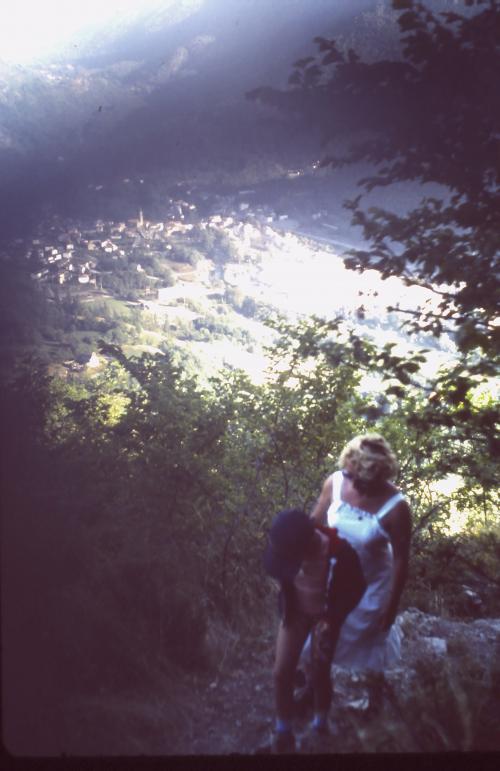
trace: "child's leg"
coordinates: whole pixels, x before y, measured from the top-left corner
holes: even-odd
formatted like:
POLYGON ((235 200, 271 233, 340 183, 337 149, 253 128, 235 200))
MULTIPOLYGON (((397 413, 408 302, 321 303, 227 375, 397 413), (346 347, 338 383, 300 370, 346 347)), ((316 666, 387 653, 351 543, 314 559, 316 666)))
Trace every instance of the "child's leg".
POLYGON ((326 620, 321 620, 315 626, 312 633, 311 660, 312 681, 314 690, 314 704, 315 720, 325 720, 331 705, 332 693, 331 665, 338 637, 338 630, 326 620))
POLYGON ((312 638, 312 634, 310 633, 307 638, 302 649, 298 664, 299 669, 301 669, 304 673, 307 681, 310 682, 312 677, 311 670, 311 654, 312 638))
POLYGON ((294 676, 300 654, 303 646, 311 627, 311 618, 296 612, 294 619, 285 627, 281 621, 279 628, 276 647, 276 655, 274 669, 275 694, 277 719, 284 724, 291 724, 294 712, 293 697, 294 676))

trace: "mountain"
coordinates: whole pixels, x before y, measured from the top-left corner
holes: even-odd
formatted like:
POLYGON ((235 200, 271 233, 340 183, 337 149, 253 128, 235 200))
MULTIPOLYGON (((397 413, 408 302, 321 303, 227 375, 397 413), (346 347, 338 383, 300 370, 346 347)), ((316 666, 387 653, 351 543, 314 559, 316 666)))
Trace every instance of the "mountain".
MULTIPOLYGON (((12 185, 17 186, 18 208, 25 196, 51 198, 53 185, 63 189, 101 177, 162 168, 190 170, 209 159, 214 167, 228 153, 243 164, 249 155, 274 156, 282 150, 300 154, 318 141, 306 124, 290 121, 245 100, 245 92, 261 85, 285 87, 294 60, 313 51, 312 38, 319 34, 336 37, 358 47, 367 57, 394 52, 398 36, 395 16, 387 0, 340 0, 333 4, 327 0, 277 0, 271 4, 262 0, 182 0, 181 2, 147 2, 115 17, 103 8, 98 19, 53 51, 55 55, 22 64, 0 59, 0 143, 1 187, 6 205, 13 196, 12 185)), ((433 5, 448 7, 453 0, 434 0, 433 5)), ((23 38, 29 33, 24 25, 23 38)))
POLYGON ((233 3, 220 0, 186 0, 180 3, 148 3, 144 12, 129 13, 116 21, 103 18, 100 24, 87 29, 55 57, 29 63, 0 62, 0 144, 2 232, 24 231, 28 215, 35 222, 41 205, 67 203, 81 188, 137 173, 145 176, 162 168, 173 176, 187 177, 201 168, 215 173, 222 167, 232 175, 249 165, 278 162, 299 163, 317 152, 317 138, 300 123, 263 109, 245 99, 245 92, 260 85, 285 86, 293 60, 310 52, 314 34, 350 28, 373 3, 362 0, 332 4, 324 0, 265 3, 261 0, 233 3))

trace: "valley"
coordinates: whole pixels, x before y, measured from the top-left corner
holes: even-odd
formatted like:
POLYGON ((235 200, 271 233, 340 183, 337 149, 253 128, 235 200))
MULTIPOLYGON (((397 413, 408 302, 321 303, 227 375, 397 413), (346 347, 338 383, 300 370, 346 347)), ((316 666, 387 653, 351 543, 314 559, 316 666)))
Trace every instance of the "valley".
MULTIPOLYGON (((45 305, 45 318, 38 330, 37 349, 61 372, 90 370, 103 364, 98 341, 122 345, 127 355, 176 349, 187 354, 208 376, 221 367, 240 368, 261 381, 267 365, 264 348, 273 339, 265 318, 277 312, 291 319, 311 315, 329 318, 340 315, 380 345, 393 341, 403 352, 416 344, 401 331, 401 318, 385 309, 396 301, 409 308, 432 301, 431 293, 417 287, 407 287, 396 277, 383 282, 374 270, 361 274, 345 269, 341 255, 347 246, 356 246, 345 212, 332 196, 328 183, 315 168, 296 168, 285 171, 284 179, 245 188, 219 188, 181 183, 155 189, 155 205, 145 214, 140 204, 150 179, 124 178, 114 192, 116 208, 130 214, 132 199, 138 203, 136 217, 53 216, 41 222, 29 236, 15 239, 0 252, 4 267, 14 260, 28 272, 45 305)), ((428 348, 427 376, 452 354, 453 344, 444 336, 438 343, 428 336, 418 342, 428 348)), ((93 205, 100 194, 110 194, 103 185, 92 185, 87 194, 93 205)))

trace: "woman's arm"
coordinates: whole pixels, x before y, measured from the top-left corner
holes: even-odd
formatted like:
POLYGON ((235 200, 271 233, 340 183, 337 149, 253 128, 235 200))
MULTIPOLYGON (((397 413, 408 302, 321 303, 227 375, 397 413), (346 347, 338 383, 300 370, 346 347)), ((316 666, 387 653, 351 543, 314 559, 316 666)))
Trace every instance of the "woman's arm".
POLYGON ((320 495, 310 515, 316 524, 324 525, 327 524, 326 514, 332 500, 333 487, 332 478, 331 476, 327 478, 324 484, 320 495))
POLYGON ((411 534, 411 514, 408 504, 403 501, 383 519, 383 527, 388 532, 393 551, 393 568, 392 585, 388 603, 382 618, 382 628, 385 632, 391 627, 395 619, 402 591, 407 580, 411 534))

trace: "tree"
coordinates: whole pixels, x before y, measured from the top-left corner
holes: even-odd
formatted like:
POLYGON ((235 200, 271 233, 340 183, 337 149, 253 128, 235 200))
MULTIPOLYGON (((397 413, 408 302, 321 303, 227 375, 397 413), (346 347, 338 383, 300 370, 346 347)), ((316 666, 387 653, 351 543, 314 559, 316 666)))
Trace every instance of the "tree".
MULTIPOLYGON (((401 57, 365 63, 352 49, 345 51, 333 40, 315 37, 318 54, 296 62, 288 90, 258 89, 248 95, 303 116, 320 129, 328 149, 322 165, 333 170, 356 162, 368 170, 359 182, 363 193, 344 204, 352 213, 352 223, 362 228, 366 246, 345 253, 345 266, 361 272, 372 267, 384 277, 399 276, 407 284, 425 287, 436 300, 425 307, 387 309, 400 311, 410 331, 453 334, 459 355, 431 379, 418 384, 425 402, 412 419, 422 435, 441 436, 442 459, 435 473, 446 473, 445 466, 458 468, 471 489, 491 490, 491 460, 500 454, 500 439, 496 430, 499 412, 492 397, 498 360, 498 270, 500 219, 500 104, 495 96, 500 57, 500 5, 498 0, 466 0, 462 13, 447 11, 438 13, 418 0, 392 0, 401 38, 401 57), (404 214, 368 205, 371 192, 401 184, 411 184, 417 191, 428 182, 441 192, 423 193, 419 205, 404 214), (476 398, 482 388, 491 395, 487 400, 476 398)), ((416 380, 403 361, 387 350, 381 352, 396 379, 390 390, 404 404, 407 388, 416 380)))
POLYGON ((368 247, 348 251, 345 264, 356 271, 376 268, 384 278, 398 275, 407 283, 426 287, 438 300, 431 308, 401 309, 411 317, 411 325, 439 335, 445 329, 455 330, 457 347, 465 353, 476 349, 492 355, 499 338, 498 315, 498 233, 500 229, 500 103, 496 95, 500 56, 500 8, 498 0, 464 0, 469 11, 437 13, 418 0, 393 0, 402 41, 402 58, 364 63, 352 49, 344 53, 335 41, 317 36, 318 55, 296 61, 287 92, 259 88, 248 95, 276 105, 281 109, 309 114, 311 123, 318 124, 331 151, 322 162, 334 169, 360 161, 373 170, 359 182, 365 193, 345 204, 352 212, 352 223, 362 228, 368 247), (362 209, 363 196, 375 189, 401 182, 438 184, 444 192, 442 196, 425 196, 416 208, 405 214, 396 214, 374 206, 362 209))

